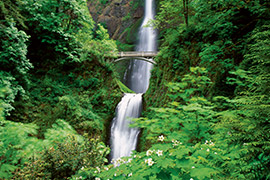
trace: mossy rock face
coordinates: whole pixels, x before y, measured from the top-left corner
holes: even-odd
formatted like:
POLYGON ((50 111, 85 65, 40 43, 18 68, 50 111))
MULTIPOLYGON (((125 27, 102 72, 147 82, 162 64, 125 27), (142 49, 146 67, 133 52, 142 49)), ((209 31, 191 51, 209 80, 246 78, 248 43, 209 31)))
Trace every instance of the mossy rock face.
POLYGON ((136 43, 138 39, 138 32, 143 19, 144 18, 141 18, 137 20, 136 23, 129 27, 122 33, 120 37, 120 41, 121 41, 127 44, 136 44, 136 43))
POLYGON ((126 43, 130 44, 132 43, 136 43, 136 33, 139 26, 144 13, 143 7, 144 5, 143 0, 116 0, 108 1, 105 3, 101 3, 106 1, 88 0, 88 6, 89 10, 95 22, 100 23, 106 27, 111 38, 118 40, 122 43, 126 43))

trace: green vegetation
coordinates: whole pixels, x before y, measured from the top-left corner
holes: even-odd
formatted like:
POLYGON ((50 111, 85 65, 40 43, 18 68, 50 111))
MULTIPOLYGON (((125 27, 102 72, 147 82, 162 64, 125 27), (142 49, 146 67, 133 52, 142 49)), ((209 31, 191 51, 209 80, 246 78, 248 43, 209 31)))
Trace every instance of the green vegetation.
MULTIPOLYGON (((0 2, 0 46, 0 179, 146 179, 176 180, 237 179, 263 180, 270 179, 270 98, 269 90, 270 78, 270 40, 269 1, 262 0, 159 0, 157 6, 159 10, 156 20, 152 22, 160 32, 159 42, 160 46, 159 53, 155 60, 157 63, 152 72, 150 87, 144 97, 144 108, 143 117, 134 120, 132 125, 142 129, 138 152, 134 151, 132 159, 128 157, 115 160, 116 167, 108 162, 107 157, 110 151, 106 144, 108 137, 109 124, 114 115, 115 108, 123 92, 133 92, 117 79, 114 68, 104 57, 113 57, 117 51, 116 41, 111 41, 104 26, 94 23, 83 0, 5 0, 0 2)), ((135 28, 130 28, 126 30, 131 39, 135 28)), ((131 1, 135 7, 142 1, 131 1)), ((105 5, 109 1, 101 0, 97 2, 105 5)))
POLYGON ((181 179, 185 180, 224 179, 270 179, 269 172, 269 152, 270 144, 268 132, 270 128, 269 115, 269 59, 269 20, 267 20, 269 3, 265 1, 245 1, 241 0, 235 1, 201 1, 171 0, 169 1, 160 1, 158 15, 153 23, 160 30, 160 52, 156 60, 158 64, 152 71, 151 83, 148 91, 145 95, 145 108, 144 117, 134 120, 135 122, 132 126, 140 127, 143 132, 139 143, 140 152, 134 152, 132 160, 125 158, 116 160, 116 164, 122 164, 116 168, 110 165, 96 175, 102 179, 181 179))
POLYGON ((20 0, 12 1, 6 0, 0 2, 1 11, 0 32, 1 51, 0 58, 0 121, 0 179, 66 179, 82 168, 92 169, 105 163, 109 150, 104 143, 107 138, 106 126, 113 117, 116 104, 121 99, 121 90, 117 83, 114 83, 116 79, 111 64, 105 61, 105 57, 113 56, 117 51, 115 42, 110 40, 106 30, 100 25, 94 23, 88 11, 85 1, 78 0, 74 1, 64 0, 42 1, 20 0))
POLYGON ((115 80, 117 81, 117 83, 121 89, 122 92, 125 93, 136 93, 130 89, 126 86, 119 80, 115 80))

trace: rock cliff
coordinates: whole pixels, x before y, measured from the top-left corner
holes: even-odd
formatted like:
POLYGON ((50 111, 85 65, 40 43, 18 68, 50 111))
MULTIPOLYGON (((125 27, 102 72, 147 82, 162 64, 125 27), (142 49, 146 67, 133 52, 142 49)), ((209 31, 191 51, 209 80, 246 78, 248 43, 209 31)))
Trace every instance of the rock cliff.
POLYGON ((102 24, 107 28, 111 38, 118 40, 122 43, 129 44, 135 44, 136 40, 137 31, 143 16, 144 11, 143 7, 144 5, 144 0, 88 0, 88 7, 91 14, 94 20, 95 21, 102 24))

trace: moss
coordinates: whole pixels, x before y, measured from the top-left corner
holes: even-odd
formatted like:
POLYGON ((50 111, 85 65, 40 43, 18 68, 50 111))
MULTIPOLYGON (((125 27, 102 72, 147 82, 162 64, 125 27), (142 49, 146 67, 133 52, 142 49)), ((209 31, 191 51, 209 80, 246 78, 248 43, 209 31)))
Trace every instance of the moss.
MULTIPOLYGON (((124 45, 122 44, 126 44, 126 47, 130 46, 128 47, 130 48, 134 48, 134 44, 136 44, 137 40, 137 36, 140 26, 142 22, 143 18, 141 18, 137 20, 136 23, 135 23, 124 30, 122 34, 119 36, 122 42, 125 42, 121 44, 123 45, 122 46, 124 45), (121 38, 125 37, 125 39, 123 39, 121 38)), ((128 50, 134 50, 132 49, 125 49, 128 50)))
POLYGON ((116 81, 120 88, 123 93, 136 93, 130 89, 126 86, 119 80, 116 79, 116 81))

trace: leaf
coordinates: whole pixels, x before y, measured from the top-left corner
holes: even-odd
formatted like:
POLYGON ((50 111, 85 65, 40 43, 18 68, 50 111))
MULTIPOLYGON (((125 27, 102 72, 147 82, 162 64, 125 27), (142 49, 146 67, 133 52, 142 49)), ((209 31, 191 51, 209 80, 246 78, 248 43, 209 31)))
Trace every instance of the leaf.
POLYGON ((201 105, 197 103, 192 103, 194 104, 190 104, 186 106, 184 106, 182 107, 184 111, 194 111, 203 110, 201 107, 201 105))
POLYGON ((193 169, 192 169, 190 173, 191 177, 195 177, 199 179, 200 180, 202 180, 206 178, 211 178, 211 176, 217 174, 217 171, 215 169, 209 168, 195 168, 193 169))

